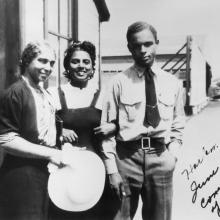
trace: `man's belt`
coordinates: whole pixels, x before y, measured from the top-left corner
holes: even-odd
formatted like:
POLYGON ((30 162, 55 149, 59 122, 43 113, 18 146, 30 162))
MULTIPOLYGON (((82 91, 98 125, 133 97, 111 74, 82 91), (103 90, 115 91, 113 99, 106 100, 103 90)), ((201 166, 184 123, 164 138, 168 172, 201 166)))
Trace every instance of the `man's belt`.
POLYGON ((127 141, 118 141, 117 139, 117 145, 122 146, 126 146, 126 148, 130 148, 139 149, 147 150, 163 148, 165 149, 166 145, 165 144, 165 139, 161 137, 155 138, 157 137, 151 137, 143 136, 143 137, 137 140, 127 141))

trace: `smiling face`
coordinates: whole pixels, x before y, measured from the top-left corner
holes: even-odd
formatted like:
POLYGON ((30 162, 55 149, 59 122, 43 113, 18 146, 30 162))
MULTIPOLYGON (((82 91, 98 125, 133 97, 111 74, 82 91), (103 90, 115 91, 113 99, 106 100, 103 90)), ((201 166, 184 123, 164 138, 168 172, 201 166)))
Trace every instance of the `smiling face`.
POLYGON ((136 64, 142 67, 151 67, 154 61, 155 55, 156 55, 157 43, 152 33, 149 29, 144 29, 140 31, 132 34, 128 43, 128 47, 132 55, 134 60, 135 60, 136 64))
POLYGON ((34 84, 37 85, 41 82, 42 82, 46 81, 51 74, 52 73, 55 62, 55 56, 52 50, 49 48, 45 46, 46 47, 41 46, 39 54, 30 62, 30 64, 26 67, 24 75, 25 76, 34 84))
POLYGON ((69 66, 70 80, 72 82, 74 81, 80 83, 87 83, 93 71, 92 62, 90 55, 86 51, 80 50, 75 50, 72 55, 71 57, 69 66))

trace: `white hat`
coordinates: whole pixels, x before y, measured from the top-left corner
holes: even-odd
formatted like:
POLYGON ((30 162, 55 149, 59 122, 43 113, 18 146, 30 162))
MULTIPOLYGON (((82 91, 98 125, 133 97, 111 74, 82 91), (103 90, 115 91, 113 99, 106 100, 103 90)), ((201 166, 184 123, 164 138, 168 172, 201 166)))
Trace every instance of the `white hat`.
POLYGON ((94 206, 99 200, 103 192, 105 181, 105 168, 103 163, 101 159, 94 153, 90 151, 86 150, 73 150, 73 146, 72 149, 65 152, 65 161, 66 166, 57 169, 50 174, 48 182, 48 192, 51 199, 54 204, 58 207, 64 210, 69 211, 84 211, 94 206))

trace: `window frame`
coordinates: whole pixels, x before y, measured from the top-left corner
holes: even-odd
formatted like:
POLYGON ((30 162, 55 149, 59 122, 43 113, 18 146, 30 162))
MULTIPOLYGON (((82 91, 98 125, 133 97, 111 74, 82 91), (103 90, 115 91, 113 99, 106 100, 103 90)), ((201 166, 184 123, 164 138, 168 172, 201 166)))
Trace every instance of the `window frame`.
MULTIPOLYGON (((57 86, 61 86, 61 59, 63 59, 61 56, 61 39, 67 40, 67 45, 70 41, 74 40, 78 40, 78 0, 67 0, 68 7, 67 8, 68 12, 67 15, 68 27, 68 31, 67 35, 62 34, 61 31, 61 17, 60 15, 61 11, 60 11, 62 0, 57 0, 57 20, 58 28, 57 32, 55 31, 50 30, 48 26, 49 16, 50 11, 49 13, 48 1, 50 0, 43 0, 43 7, 44 25, 44 39, 48 40, 49 36, 53 36, 57 37, 58 45, 57 61, 58 65, 58 72, 56 78, 56 82, 57 86)), ((48 81, 45 85, 46 89, 48 86, 48 81)))

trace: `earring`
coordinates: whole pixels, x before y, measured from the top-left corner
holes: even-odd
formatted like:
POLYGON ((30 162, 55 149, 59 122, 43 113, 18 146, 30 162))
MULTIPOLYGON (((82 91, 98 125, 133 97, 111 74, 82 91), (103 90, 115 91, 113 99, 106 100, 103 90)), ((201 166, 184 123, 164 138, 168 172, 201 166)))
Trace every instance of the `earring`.
POLYGON ((94 74, 94 70, 93 69, 91 73, 90 73, 88 78, 89 80, 93 78, 94 74))

